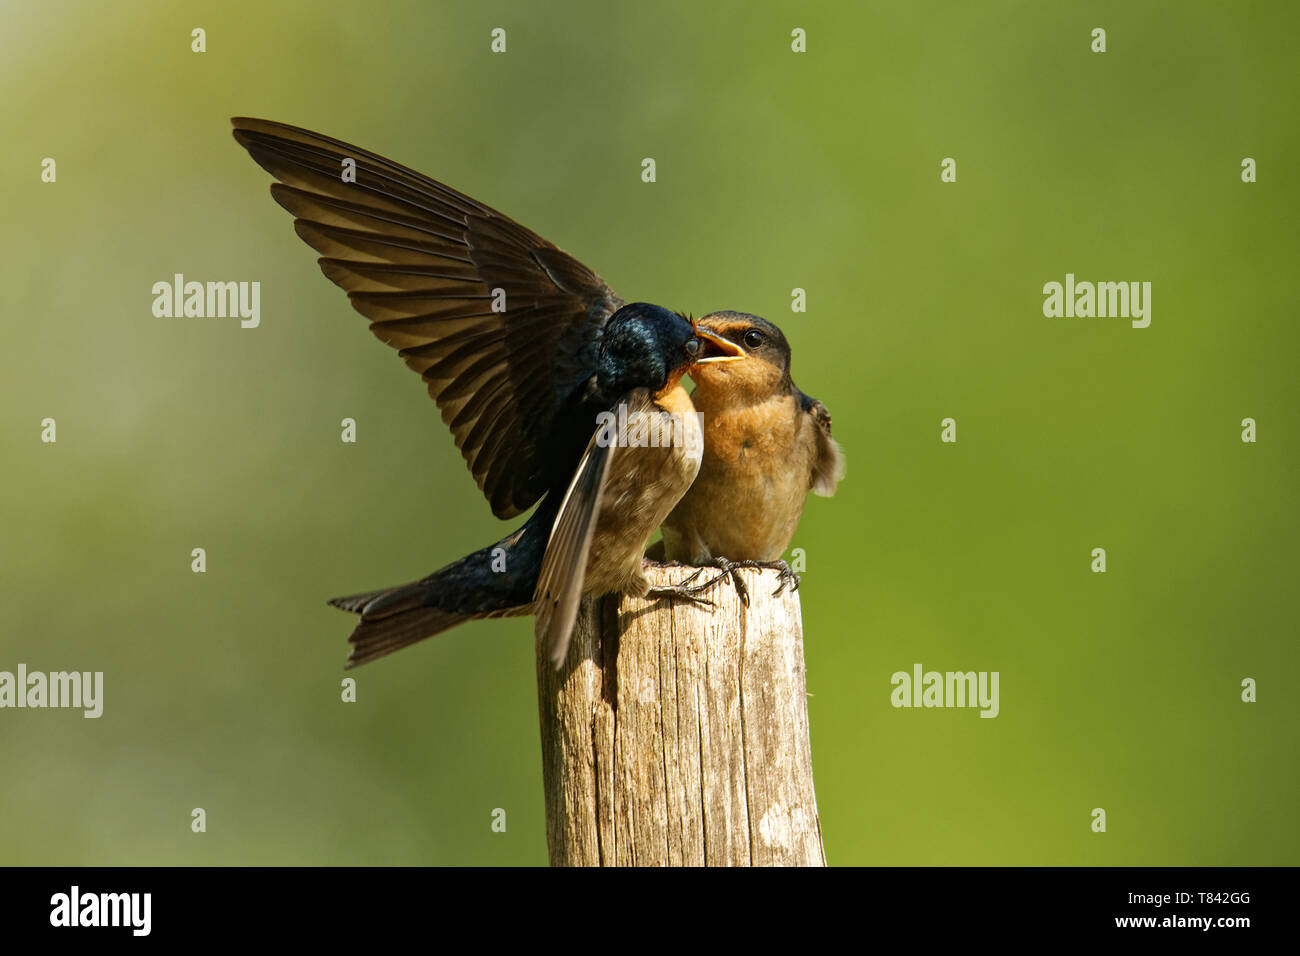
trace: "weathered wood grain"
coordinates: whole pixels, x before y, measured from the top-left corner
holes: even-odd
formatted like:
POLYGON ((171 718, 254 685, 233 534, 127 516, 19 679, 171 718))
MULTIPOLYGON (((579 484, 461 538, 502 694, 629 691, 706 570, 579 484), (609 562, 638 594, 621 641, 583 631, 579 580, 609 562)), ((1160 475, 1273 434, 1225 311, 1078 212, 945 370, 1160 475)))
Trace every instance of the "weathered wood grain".
MULTIPOLYGON (((553 865, 826 865, 813 785, 799 593, 771 596, 779 581, 774 571, 742 570, 752 601, 746 609, 729 580, 720 583, 706 595, 718 605, 713 611, 676 600, 649 601, 609 597, 584 603, 565 668, 557 672, 543 653, 538 654, 539 703, 550 860, 553 865)), ((652 586, 672 584, 687 576, 683 568, 647 569, 652 586)))

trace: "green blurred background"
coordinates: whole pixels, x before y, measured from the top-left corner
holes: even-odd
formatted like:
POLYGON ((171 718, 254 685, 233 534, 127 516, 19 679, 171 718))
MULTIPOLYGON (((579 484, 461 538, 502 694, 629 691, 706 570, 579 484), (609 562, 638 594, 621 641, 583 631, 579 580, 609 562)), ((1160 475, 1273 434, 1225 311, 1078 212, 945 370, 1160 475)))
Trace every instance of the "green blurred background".
POLYGON ((475 623, 358 671, 358 703, 339 701, 350 619, 323 604, 328 596, 410 580, 502 535, 419 381, 364 327, 266 192, 270 179, 230 138, 228 116, 257 115, 322 130, 434 175, 513 216, 590 265, 622 294, 696 312, 734 307, 776 319, 793 341, 796 381, 831 407, 850 470, 835 499, 811 501, 794 544, 808 553, 803 595, 816 784, 828 856, 833 864, 1297 864, 1297 425, 1297 114, 1294 3, 782 5, 224 2, 157 3, 18 3, 0 6, 4 205, 0 535, 0 669, 105 671, 105 716, 89 721, 73 711, 0 710, 0 864, 538 864, 546 862, 531 621, 475 623), (891 708, 889 675, 917 663, 939 670, 999 670, 1002 714, 891 708), (262 327, 243 331, 236 320, 154 318, 150 285, 178 272, 193 280, 260 280, 262 327), (1044 318, 1041 287, 1069 272, 1082 279, 1152 281, 1153 324, 1044 318), (359 444, 338 441, 343 416, 359 421, 359 444), (489 30, 507 29, 508 53, 489 54, 489 30), (957 419, 959 443, 939 443, 940 419, 957 419), (1240 702, 1241 678, 1259 680, 1259 703, 1240 702), (1089 572, 1091 548, 1107 548, 1108 573, 1089 572), (58 444, 40 443, 42 418, 58 419, 58 444), (207 548, 208 573, 190 572, 191 548, 207 548), (1244 156, 1259 161, 1258 184, 1240 182, 1244 156), (208 833, 190 833, 192 807, 207 809, 208 833), (1245 416, 1259 421, 1258 444, 1239 441, 1245 416), (790 52, 791 28, 807 29, 808 53, 790 52), (1090 832, 1092 807, 1107 809, 1108 833, 1090 832), (792 288, 807 289, 808 313, 791 314, 792 288), (1089 52, 1095 26, 1108 30, 1108 53, 1089 52), (207 29, 207 53, 190 52, 191 28, 207 29), (658 161, 658 183, 639 181, 644 156, 658 161), (957 183, 940 183, 942 158, 957 159, 957 183), (57 159, 57 184, 39 181, 45 156, 57 159), (507 810, 507 832, 491 832, 492 809, 507 810))

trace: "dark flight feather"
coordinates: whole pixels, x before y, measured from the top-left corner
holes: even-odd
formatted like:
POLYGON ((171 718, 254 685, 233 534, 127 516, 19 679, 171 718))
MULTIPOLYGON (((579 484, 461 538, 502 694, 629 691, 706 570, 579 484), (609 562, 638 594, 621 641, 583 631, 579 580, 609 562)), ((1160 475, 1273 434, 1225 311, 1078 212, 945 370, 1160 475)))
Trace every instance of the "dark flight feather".
POLYGON ((374 335, 398 350, 407 365, 423 377, 477 483, 499 518, 519 515, 562 479, 563 456, 554 456, 554 431, 562 404, 590 374, 600 330, 622 302, 601 279, 575 259, 497 211, 445 185, 369 151, 302 129, 265 120, 234 118, 234 137, 279 182, 271 187, 276 201, 296 217, 295 229, 322 257, 319 262, 324 275, 347 292, 355 309, 370 320, 374 335), (356 182, 342 181, 343 159, 355 160, 356 182), (493 312, 494 289, 505 290, 505 312, 493 312))

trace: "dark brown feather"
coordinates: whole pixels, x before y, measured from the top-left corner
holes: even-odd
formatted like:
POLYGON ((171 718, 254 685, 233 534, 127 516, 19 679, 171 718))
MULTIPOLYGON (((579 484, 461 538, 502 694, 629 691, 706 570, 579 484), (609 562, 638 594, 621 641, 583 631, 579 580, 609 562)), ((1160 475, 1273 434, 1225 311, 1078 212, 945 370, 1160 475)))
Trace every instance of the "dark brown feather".
POLYGON ((586 371, 598 329, 623 303, 598 276, 567 254, 499 212, 443 184, 367 150, 299 128, 263 120, 235 118, 234 135, 256 161, 281 182, 271 187, 275 199, 295 217, 296 232, 321 254, 322 273, 346 291, 377 337, 400 351, 405 363, 423 377, 474 477, 498 517, 517 516, 537 501, 555 479, 545 461, 558 404, 586 371), (356 162, 356 182, 341 181, 344 158, 356 162), (494 288, 506 291, 505 312, 492 311, 494 288))

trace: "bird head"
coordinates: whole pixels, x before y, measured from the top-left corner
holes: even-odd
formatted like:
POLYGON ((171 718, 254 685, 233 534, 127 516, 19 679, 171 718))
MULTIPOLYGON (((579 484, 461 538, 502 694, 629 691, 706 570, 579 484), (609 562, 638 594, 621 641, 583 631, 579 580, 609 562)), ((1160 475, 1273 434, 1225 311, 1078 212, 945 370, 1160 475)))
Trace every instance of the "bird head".
POLYGON ((741 359, 744 351, 729 340, 697 325, 694 320, 662 307, 645 303, 633 303, 620 308, 606 323, 601 339, 597 370, 598 385, 605 394, 615 396, 639 388, 648 388, 656 397, 676 386, 683 376, 699 362, 724 363, 741 359))
POLYGON ((696 362, 690 373, 699 390, 724 392, 735 397, 761 400, 781 390, 793 387, 790 378, 791 351, 785 336, 775 324, 758 316, 734 311, 719 311, 705 316, 697 321, 697 333, 726 341, 731 347, 733 360, 724 362, 706 356, 696 362))

